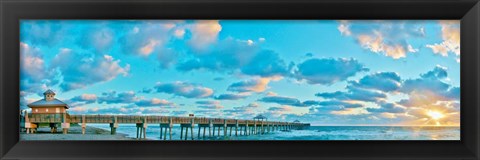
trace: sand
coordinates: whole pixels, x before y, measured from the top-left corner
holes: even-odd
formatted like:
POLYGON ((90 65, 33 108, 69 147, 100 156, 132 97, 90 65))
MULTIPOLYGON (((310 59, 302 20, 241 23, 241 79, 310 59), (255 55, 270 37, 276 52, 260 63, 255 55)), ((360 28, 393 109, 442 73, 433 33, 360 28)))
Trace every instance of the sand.
POLYGON ((87 126, 85 134, 82 134, 82 130, 80 126, 71 126, 70 130, 69 128, 68 134, 62 134, 62 129, 58 127, 58 133, 50 133, 50 128, 47 127, 43 128, 38 128, 37 133, 31 134, 26 134, 25 132, 21 132, 20 135, 20 140, 135 140, 137 139, 127 137, 127 135, 126 134, 118 133, 118 131, 115 135, 111 135, 109 130, 100 129, 95 127, 87 126))

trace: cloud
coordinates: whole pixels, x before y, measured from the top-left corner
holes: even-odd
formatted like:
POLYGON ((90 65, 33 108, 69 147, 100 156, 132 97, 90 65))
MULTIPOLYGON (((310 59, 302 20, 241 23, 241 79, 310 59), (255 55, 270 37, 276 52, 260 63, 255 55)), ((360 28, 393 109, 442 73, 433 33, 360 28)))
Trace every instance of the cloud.
POLYGON ((268 108, 266 113, 264 114, 267 118, 272 117, 278 117, 282 116, 286 114, 291 114, 292 110, 293 112, 293 107, 286 105, 282 105, 284 106, 276 107, 272 107, 268 108))
POLYGON ((221 94, 219 95, 214 97, 214 99, 219 100, 235 100, 244 99, 248 97, 250 95, 246 94, 221 94))
POLYGON ((94 94, 82 94, 78 96, 76 96, 70 99, 70 101, 75 102, 82 102, 87 104, 94 103, 97 101, 98 97, 94 94))
POLYGON ((36 100, 32 99, 28 99, 26 98, 27 94, 25 91, 20 91, 20 97, 19 106, 20 110, 28 109, 29 107, 27 105, 35 101, 38 101, 35 99, 36 100))
POLYGON ((43 58, 39 48, 31 47, 30 45, 21 42, 20 44, 21 70, 22 75, 35 81, 40 81, 46 77, 45 70, 45 62, 43 58))
POLYGON ((155 98, 151 98, 153 99, 142 99, 135 102, 136 105, 139 106, 143 107, 156 106, 174 106, 176 105, 172 102, 167 101, 167 100, 155 98))
POLYGON ((235 73, 239 73, 247 75, 265 77, 272 77, 285 76, 289 75, 289 68, 293 66, 287 66, 286 62, 282 59, 278 53, 270 50, 262 50, 258 44, 248 41, 230 38, 226 38, 207 51, 196 52, 192 54, 192 57, 184 61, 179 62, 176 66, 177 70, 184 72, 199 70, 205 70, 214 72, 227 73, 231 74, 235 73))
POLYGON ((132 21, 127 23, 123 23, 121 31, 125 33, 118 38, 119 43, 124 44, 120 46, 124 54, 133 55, 137 55, 143 57, 147 57, 152 54, 156 52, 160 52, 160 50, 172 37, 171 31, 178 25, 179 21, 132 21))
POLYGON ((274 92, 270 91, 266 93, 265 94, 265 95, 270 96, 277 96, 278 94, 274 92))
POLYGON ((160 67, 165 69, 170 67, 177 63, 178 59, 179 52, 178 54, 177 51, 171 48, 161 48, 163 49, 158 49, 157 59, 160 64, 160 67))
POLYGON ((360 20, 358 21, 339 21, 338 29, 343 36, 351 36, 356 39, 359 44, 365 49, 367 49, 375 53, 381 53, 386 56, 396 59, 405 58, 407 55, 407 53, 413 53, 418 51, 409 44, 409 40, 417 38, 421 38, 425 36, 424 28, 420 22, 392 20, 388 21, 370 21, 360 20))
POLYGON ((115 31, 111 25, 108 21, 79 21, 75 23, 76 30, 75 28, 76 33, 80 33, 82 34, 77 34, 78 37, 74 43, 78 44, 83 48, 93 48, 97 52, 102 53, 106 52, 113 47, 113 44, 117 41, 115 31))
POLYGON ((320 106, 328 107, 347 108, 354 108, 363 107, 363 105, 355 102, 351 102, 338 100, 320 101, 312 100, 301 101, 295 98, 290 97, 278 96, 268 96, 260 99, 258 101, 262 102, 271 103, 276 103, 276 104, 292 106, 299 107, 320 106))
POLYGON ((445 67, 437 66, 434 69, 424 74, 420 74, 420 78, 414 79, 406 79, 401 90, 401 91, 405 93, 410 94, 412 100, 416 99, 419 101, 424 101, 428 99, 431 100, 459 100, 460 96, 460 91, 458 87, 454 87, 444 81, 447 77, 447 70, 445 67), (419 97, 412 97, 412 94, 415 94, 419 97))
POLYGON ((170 115, 175 116, 188 116, 188 113, 190 112, 184 111, 174 111, 170 112, 170 115))
MULTIPOLYGON (((448 78, 447 69, 444 67, 438 66, 427 72, 422 74, 418 78, 402 80, 396 73, 390 72, 379 72, 364 76, 359 81, 349 81, 344 91, 329 92, 317 93, 316 96, 329 100, 327 101, 306 101, 302 103, 312 106, 337 106, 334 109, 326 108, 330 114, 337 115, 346 115, 350 116, 354 115, 358 116, 363 115, 368 119, 376 119, 374 120, 388 119, 400 124, 415 125, 430 125, 443 124, 454 125, 459 123, 458 116, 459 110, 459 106, 460 92, 460 88, 453 86, 445 82, 448 78), (404 95, 408 98, 392 102, 388 100, 387 93, 404 95), (430 112, 440 112, 447 117, 443 119, 433 119, 427 114, 430 112), (345 104, 351 104, 357 106, 345 106, 345 104)), ((312 114, 317 114, 319 107, 313 107, 312 114)))
POLYGON ((99 108, 95 108, 89 109, 88 108, 87 113, 101 114, 123 115, 164 115, 170 113, 170 111, 166 109, 162 108, 156 108, 148 107, 150 108, 141 107, 121 106, 113 106, 115 107, 99 108))
POLYGON ((268 78, 258 78, 254 79, 238 82, 231 84, 227 89, 228 91, 241 92, 264 92, 267 88, 269 86, 267 86, 270 81, 270 79, 268 78))
POLYGON ((346 109, 332 111, 329 113, 336 115, 361 115, 368 114, 368 110, 367 112, 364 108, 344 108, 346 109))
POLYGON ((216 104, 214 105, 203 105, 197 106, 198 108, 207 109, 220 109, 224 108, 224 106, 216 104))
POLYGON ((326 92, 318 93, 314 95, 327 99, 333 99, 341 101, 352 101, 375 102, 388 98, 386 93, 391 92, 397 92, 401 89, 403 82, 401 78, 397 73, 391 72, 378 72, 372 74, 366 75, 359 80, 348 81, 348 83, 346 87, 346 91, 326 92))
POLYGON ((26 95, 36 93, 39 95, 45 90, 49 87, 54 85, 59 82, 54 78, 55 72, 47 68, 45 61, 39 48, 33 47, 28 44, 21 42, 20 45, 20 77, 21 89, 26 95))
POLYGON ((63 48, 54 58, 51 62, 51 68, 60 70, 63 80, 61 84, 60 83, 60 88, 64 91, 68 91, 81 88, 92 85, 96 83, 110 81, 120 75, 127 76, 130 70, 130 65, 128 64, 122 67, 120 64, 120 60, 115 60, 112 56, 106 55, 95 55, 81 52, 77 52, 67 48, 63 48))
POLYGON ((194 103, 198 104, 207 105, 217 105, 221 103, 218 101, 197 101, 194 103))
POLYGON ((393 72, 378 72, 373 74, 365 76, 358 81, 352 81, 351 80, 350 85, 361 88, 372 89, 381 91, 386 92, 390 92, 398 90, 401 86, 402 82, 400 77, 397 73, 393 72))
POLYGON ((217 77, 212 80, 216 81, 222 81, 226 78, 221 77, 217 77))
POLYGON ((299 68, 295 72, 295 77, 299 80, 306 80, 310 84, 319 84, 330 85, 336 82, 343 81, 359 72, 368 71, 369 69, 364 67, 364 65, 360 64, 357 60, 353 59, 345 59, 341 58, 337 59, 330 58, 326 59, 320 59, 314 58, 305 61, 301 63, 297 67, 299 68), (323 67, 317 67, 321 65, 323 67))
POLYGON ((432 79, 443 79, 448 77, 447 69, 448 68, 444 67, 438 65, 432 70, 427 72, 427 73, 419 75, 423 78, 432 79))
POLYGON ((153 89, 149 88, 144 88, 140 91, 138 92, 142 93, 152 93, 153 89))
POLYGON ((439 66, 437 66, 433 69, 423 74, 420 74, 420 77, 415 79, 409 79, 405 80, 400 90, 399 91, 409 96, 393 104, 384 103, 382 107, 391 110, 396 108, 391 107, 392 105, 396 107, 403 106, 406 110, 406 115, 410 117, 410 121, 405 123, 428 125, 459 125, 460 121, 459 119, 460 105, 460 88, 453 86, 445 81, 448 77, 447 68, 439 66), (445 115, 438 119, 437 120, 428 115, 433 112, 445 115))
POLYGON ((395 103, 391 103, 384 101, 380 101, 376 103, 381 107, 379 108, 367 108, 365 109, 369 112, 380 113, 405 113, 406 109, 406 108, 400 105, 395 103))
POLYGON ((227 38, 223 40, 218 42, 215 46, 208 50, 199 52, 195 52, 191 54, 193 57, 177 64, 176 69, 184 72, 196 70, 206 70, 216 72, 230 72, 242 67, 246 64, 251 61, 252 57, 259 51, 259 46, 255 45, 249 45, 248 42, 231 38, 227 38))
POLYGON ((213 43, 216 42, 219 33, 222 29, 222 27, 219 22, 218 20, 199 20, 201 21, 196 21, 196 23, 192 24, 188 27, 192 34, 190 40, 187 42, 194 48, 200 50, 204 49, 209 46, 208 45, 213 43))
POLYGON ((108 91, 110 92, 106 92, 102 93, 102 95, 98 97, 98 103, 104 103, 104 102, 108 104, 125 103, 133 103, 139 100, 134 91, 129 91, 118 93, 115 91, 108 91))
POLYGON ((23 20, 20 24, 20 37, 21 41, 36 46, 48 46, 50 47, 57 44, 65 39, 66 33, 71 26, 67 24, 59 23, 62 21, 42 20, 23 20))
POLYGON ((443 56, 448 56, 449 52, 455 54, 457 58, 459 57, 460 53, 460 22, 457 20, 441 20, 443 21, 439 21, 439 23, 441 27, 442 38, 443 42, 439 43, 431 44, 427 44, 426 47, 431 48, 433 52, 433 53, 442 55, 443 56))
POLYGON ((247 75, 254 75, 264 77, 266 77, 285 76, 289 74, 289 69, 287 65, 284 61, 284 60, 280 58, 279 54, 273 51, 269 50, 264 50, 255 55, 251 61, 241 68, 242 73, 246 74, 247 75))
POLYGON ((259 101, 269 103, 276 103, 282 105, 287 105, 301 107, 305 107, 306 105, 299 100, 295 98, 279 96, 266 96, 268 97, 264 97, 260 99, 259 100, 259 101))
POLYGON ((254 102, 255 103, 249 103, 248 105, 237 107, 233 107, 233 109, 226 109, 222 111, 228 114, 226 115, 230 115, 231 117, 247 119, 251 119, 253 114, 255 114, 255 110, 259 108, 260 106, 259 104, 254 102))
POLYGON ((332 92, 324 92, 315 94, 316 96, 321 97, 327 99, 345 100, 362 101, 371 102, 375 102, 379 100, 379 99, 383 99, 387 97, 386 94, 380 91, 364 89, 360 88, 352 87, 347 87, 347 91, 345 92, 340 91, 332 92))
POLYGON ((308 101, 302 102, 306 105, 311 106, 315 105, 322 106, 331 107, 348 108, 354 108, 363 107, 363 105, 361 104, 344 101, 331 100, 329 101, 308 101))
POLYGON ((214 92, 212 89, 195 84, 185 82, 177 81, 176 82, 170 83, 162 83, 158 82, 154 88, 155 88, 158 93, 163 93, 172 94, 188 98, 207 98, 212 96, 214 92))

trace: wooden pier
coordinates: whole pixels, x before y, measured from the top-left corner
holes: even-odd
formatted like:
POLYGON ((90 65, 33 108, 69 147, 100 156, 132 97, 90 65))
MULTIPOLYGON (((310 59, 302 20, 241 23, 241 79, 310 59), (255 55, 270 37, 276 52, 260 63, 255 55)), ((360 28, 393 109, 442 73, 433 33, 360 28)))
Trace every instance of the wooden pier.
POLYGON ((286 131, 294 129, 302 129, 311 125, 307 123, 270 121, 254 120, 228 119, 218 118, 193 117, 153 116, 119 115, 70 115, 66 113, 60 114, 33 114, 25 113, 24 126, 27 131, 27 134, 34 133, 39 124, 50 124, 51 132, 56 132, 57 128, 61 126, 63 134, 67 134, 71 123, 81 124, 82 128, 82 134, 85 134, 86 123, 99 123, 110 124, 111 134, 116 134, 116 130, 119 126, 119 124, 136 124, 137 130, 136 139, 146 139, 146 131, 149 125, 159 125, 160 129, 160 139, 167 140, 167 136, 170 141, 172 138, 172 129, 174 124, 180 124, 180 139, 189 140, 187 139, 195 140, 194 131, 196 127, 198 128, 197 133, 197 139, 205 138, 208 131, 208 137, 217 136, 237 136, 260 135, 275 131, 282 130, 286 131))

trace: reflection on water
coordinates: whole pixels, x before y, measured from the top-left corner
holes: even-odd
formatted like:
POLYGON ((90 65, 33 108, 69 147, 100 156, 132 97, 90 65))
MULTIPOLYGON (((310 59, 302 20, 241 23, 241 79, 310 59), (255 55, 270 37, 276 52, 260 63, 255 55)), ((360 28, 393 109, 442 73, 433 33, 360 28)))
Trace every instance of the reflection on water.
MULTIPOLYGON (((204 139, 200 136, 200 140, 460 140, 460 127, 438 127, 432 126, 424 127, 379 126, 312 126, 308 129, 302 130, 294 130, 286 132, 284 131, 277 131, 263 135, 236 136, 226 137, 222 136, 218 137, 208 137, 208 130, 207 133, 207 137, 204 139)), ((127 124, 120 124, 117 132, 128 134, 130 138, 136 136, 136 130, 135 125, 127 124)), ((156 140, 160 138, 159 127, 151 125, 147 130, 147 138, 156 140)), ((172 139, 176 140, 180 140, 180 130, 179 126, 174 126, 172 133, 172 139)), ((108 124, 92 124, 91 126, 107 129, 110 129, 108 124)), ((198 140, 198 129, 195 128, 194 133, 195 140, 198 140)), ((221 135, 223 135, 223 131, 220 131, 221 135)), ((190 132, 189 134, 189 140, 190 138, 190 132)))

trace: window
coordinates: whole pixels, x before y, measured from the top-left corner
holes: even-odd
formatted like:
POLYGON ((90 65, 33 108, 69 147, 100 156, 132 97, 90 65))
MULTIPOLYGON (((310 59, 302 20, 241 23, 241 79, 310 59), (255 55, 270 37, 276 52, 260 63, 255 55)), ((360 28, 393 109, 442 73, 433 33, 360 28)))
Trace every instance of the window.
POLYGON ((48 109, 46 109, 46 112, 48 112, 48 109))
POLYGON ((35 109, 35 112, 38 112, 38 109, 35 109))
POLYGON ((56 108, 56 113, 60 113, 60 108, 56 108))

